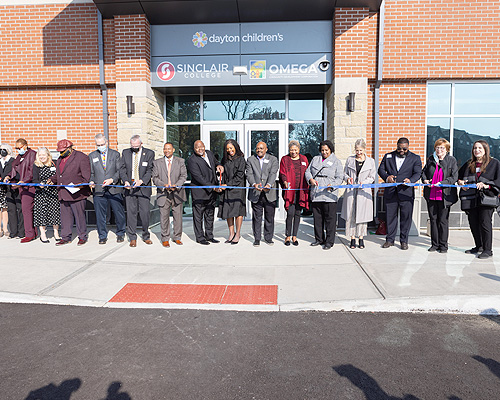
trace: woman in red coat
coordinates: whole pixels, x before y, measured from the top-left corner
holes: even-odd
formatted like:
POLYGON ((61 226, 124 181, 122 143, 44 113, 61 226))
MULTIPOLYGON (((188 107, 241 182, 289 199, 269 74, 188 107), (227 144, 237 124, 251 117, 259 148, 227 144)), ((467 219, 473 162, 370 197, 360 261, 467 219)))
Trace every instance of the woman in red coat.
POLYGON ((289 142, 289 154, 283 157, 280 163, 279 178, 282 189, 295 189, 293 190, 283 190, 283 196, 285 203, 285 208, 287 212, 286 223, 286 232, 285 245, 288 246, 292 243, 294 246, 298 246, 297 235, 302 208, 309 209, 309 203, 308 199, 309 195, 309 186, 305 178, 305 172, 308 166, 308 161, 306 157, 300 154, 300 145, 297 141, 293 140, 289 142))

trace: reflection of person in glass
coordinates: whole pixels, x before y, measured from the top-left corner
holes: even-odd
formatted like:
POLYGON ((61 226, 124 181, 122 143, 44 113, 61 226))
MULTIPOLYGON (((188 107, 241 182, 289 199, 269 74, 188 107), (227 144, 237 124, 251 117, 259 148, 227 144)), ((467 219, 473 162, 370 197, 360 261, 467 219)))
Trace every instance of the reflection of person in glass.
MULTIPOLYGON (((343 200, 341 216, 346 222, 346 236, 351 236, 350 248, 354 249, 356 247, 355 236, 359 236, 359 249, 365 248, 363 237, 367 235, 367 224, 373 220, 373 197, 371 188, 365 188, 363 189, 346 189, 343 200)), ((366 142, 362 139, 358 139, 355 143, 355 156, 351 156, 347 158, 344 170, 344 180, 349 184, 371 184, 375 181, 376 173, 376 167, 374 159, 366 156, 366 142)))
MULTIPOLYGON (((225 243, 238 244, 241 234, 241 228, 243 219, 246 215, 246 208, 245 189, 233 189, 229 188, 224 190, 222 194, 218 212, 218 217, 227 220, 229 231, 229 236, 225 243)), ((246 164, 243 152, 241 150, 238 143, 232 139, 228 139, 224 145, 224 152, 222 162, 224 168, 223 179, 223 186, 236 186, 245 187, 245 170, 246 164)))
MULTIPOLYGON (((424 197, 427 201, 427 205, 430 222, 431 234, 431 246, 428 251, 437 251, 441 253, 446 253, 448 249, 449 223, 449 216, 451 206, 458 201, 457 191, 455 187, 424 186, 424 197)), ((458 168, 456 159, 449 154, 450 148, 450 144, 445 138, 439 138, 434 145, 434 152, 427 160, 422 172, 422 181, 426 184, 455 184, 458 178, 458 168)))
POLYGON ((330 186, 341 185, 344 175, 341 161, 335 156, 333 142, 326 140, 321 142, 319 147, 320 155, 314 157, 308 167, 305 173, 305 177, 311 187, 311 192, 314 226, 315 241, 310 246, 323 245, 323 250, 329 250, 334 244, 336 230, 338 191, 330 186))
POLYGON ((481 205, 482 201, 480 196, 484 196, 492 198, 496 196, 500 193, 500 163, 497 159, 490 157, 490 148, 487 142, 483 140, 479 140, 474 143, 472 150, 472 156, 460 169, 458 175, 460 185, 469 184, 476 184, 476 188, 461 188, 462 191, 471 191, 476 195, 475 200, 475 204, 472 208, 465 210, 468 217, 470 228, 474 239, 475 245, 472 249, 466 251, 467 254, 478 254, 480 259, 492 257, 492 217, 495 210, 494 206, 481 205))
POLYGON ((280 183, 283 189, 292 189, 290 190, 283 190, 283 197, 287 213, 286 222, 286 232, 285 245, 290 246, 291 242, 295 247, 299 244, 297 237, 301 214, 303 208, 309 209, 309 201, 308 184, 305 178, 305 172, 309 163, 305 156, 300 154, 300 143, 292 139, 289 144, 289 154, 282 157, 280 164, 279 175, 280 183))

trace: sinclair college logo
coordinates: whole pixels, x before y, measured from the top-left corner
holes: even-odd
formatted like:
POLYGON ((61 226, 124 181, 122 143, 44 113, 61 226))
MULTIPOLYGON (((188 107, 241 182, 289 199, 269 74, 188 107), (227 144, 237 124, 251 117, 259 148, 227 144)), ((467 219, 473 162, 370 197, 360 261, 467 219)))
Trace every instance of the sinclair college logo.
POLYGON ((199 48, 203 48, 207 43, 208 42, 208 38, 206 34, 203 32, 201 31, 194 33, 192 41, 195 47, 199 48))
POLYGON ((266 79, 266 61, 264 60, 254 60, 250 61, 250 73, 249 78, 252 79, 266 79))
POLYGON ((173 64, 169 62, 163 62, 158 65, 157 70, 157 75, 161 81, 169 81, 174 77, 175 73, 175 68, 173 64))

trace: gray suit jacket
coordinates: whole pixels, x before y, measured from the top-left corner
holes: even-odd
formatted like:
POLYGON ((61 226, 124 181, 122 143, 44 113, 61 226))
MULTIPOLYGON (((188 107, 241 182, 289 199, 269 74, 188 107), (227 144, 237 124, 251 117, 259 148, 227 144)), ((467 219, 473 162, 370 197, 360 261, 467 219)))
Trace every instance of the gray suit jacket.
MULTIPOLYGON (((91 169, 91 175, 90 180, 97 184, 101 184, 107 179, 113 178, 113 185, 120 185, 120 170, 121 164, 120 155, 118 151, 108 148, 106 160, 106 170, 103 168, 101 151, 96 150, 89 154, 89 157, 91 169)), ((100 185, 96 185, 94 189, 94 196, 103 196, 106 192, 113 195, 123 192, 123 188, 109 187, 104 188, 100 185)))
MULTIPOLYGON (((246 165, 246 169, 245 173, 250 186, 261 183, 263 187, 268 184, 272 187, 277 187, 276 181, 279 168, 278 158, 267 153, 264 155, 264 161, 262 169, 258 157, 254 155, 248 158, 246 165)), ((248 194, 248 200, 252 202, 258 202, 261 192, 255 189, 249 189, 248 194)), ((269 202, 275 202, 277 198, 277 190, 270 190, 264 195, 269 202)))
MULTIPOLYGON (((179 188, 172 191, 162 188, 168 185, 168 172, 165 157, 160 158, 155 160, 153 164, 153 173, 152 178, 153 182, 158 188, 157 202, 158 206, 163 207, 165 204, 167 199, 173 200, 174 205, 182 204, 186 199, 185 188, 179 188)), ((171 184, 177 186, 183 186, 187 178, 187 171, 184 160, 176 156, 172 156, 171 179, 171 184)))
POLYGON ((316 180, 319 184, 319 187, 324 187, 322 190, 315 186, 310 188, 310 197, 312 202, 338 202, 338 189, 334 189, 331 191, 325 187, 329 185, 339 185, 343 182, 344 174, 341 161, 332 153, 324 162, 322 156, 320 155, 314 157, 305 172, 305 177, 308 182, 312 178, 316 180))

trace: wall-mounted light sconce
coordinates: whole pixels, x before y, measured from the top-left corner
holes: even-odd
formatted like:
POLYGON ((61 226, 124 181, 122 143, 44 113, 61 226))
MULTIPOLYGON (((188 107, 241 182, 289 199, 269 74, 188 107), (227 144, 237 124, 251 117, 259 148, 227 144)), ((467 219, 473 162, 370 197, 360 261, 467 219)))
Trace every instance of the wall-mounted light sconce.
POLYGON ((233 75, 237 75, 241 76, 244 75, 248 75, 247 67, 245 66, 233 66, 233 75))
POLYGON ((127 102, 127 111, 128 115, 136 114, 135 113, 135 103, 133 103, 133 96, 126 96, 127 102))
POLYGON ((355 92, 350 92, 347 101, 347 110, 350 112, 354 112, 355 110, 355 92))

